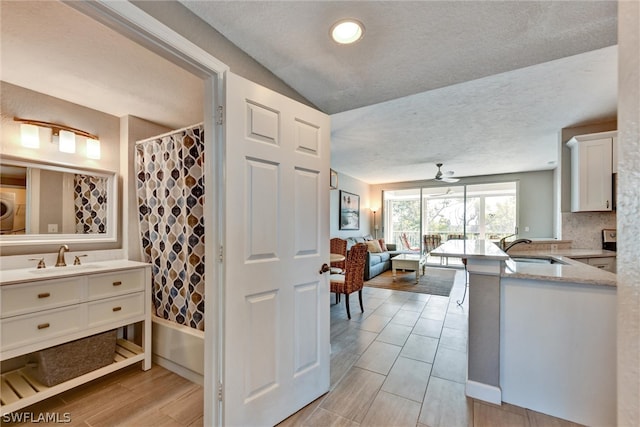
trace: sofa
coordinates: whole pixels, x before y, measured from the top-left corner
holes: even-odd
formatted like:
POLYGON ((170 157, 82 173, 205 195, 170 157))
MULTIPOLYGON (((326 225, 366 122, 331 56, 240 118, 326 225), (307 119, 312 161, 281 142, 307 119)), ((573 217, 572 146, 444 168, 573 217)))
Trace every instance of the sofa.
MULTIPOLYGON (((391 269, 391 258, 402 253, 414 253, 414 252, 403 250, 397 250, 396 245, 394 244, 386 244, 386 251, 378 252, 367 251, 367 258, 364 273, 364 281, 369 280, 383 272, 391 269)), ((364 236, 362 237, 351 237, 347 238, 347 251, 354 245, 357 243, 366 243, 375 239, 370 236, 364 236)))

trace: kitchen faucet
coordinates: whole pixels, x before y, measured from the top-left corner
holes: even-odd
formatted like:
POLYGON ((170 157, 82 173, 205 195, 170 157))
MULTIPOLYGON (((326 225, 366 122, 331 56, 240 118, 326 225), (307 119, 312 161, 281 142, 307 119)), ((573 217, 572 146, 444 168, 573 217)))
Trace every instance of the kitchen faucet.
POLYGON ((512 242, 503 249, 504 252, 507 252, 509 249, 518 244, 523 243, 529 244, 533 242, 529 239, 521 238, 523 239, 518 239, 512 242))
POLYGON ((64 253, 69 251, 69 247, 67 245, 63 245, 59 248, 57 260, 55 266, 56 267, 62 267, 66 266, 65 258, 64 257, 64 253))
POLYGON ((499 246, 504 252, 505 250, 506 243, 506 239, 507 239, 511 237, 516 236, 516 234, 512 234, 507 236, 506 236, 500 239, 499 242, 499 246))

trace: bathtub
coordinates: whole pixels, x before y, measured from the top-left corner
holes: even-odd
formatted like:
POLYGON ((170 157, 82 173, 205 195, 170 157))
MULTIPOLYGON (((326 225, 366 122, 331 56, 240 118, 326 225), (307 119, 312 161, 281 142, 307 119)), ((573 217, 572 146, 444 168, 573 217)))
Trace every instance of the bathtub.
POLYGON ((204 332, 160 318, 154 315, 152 319, 152 352, 153 362, 195 383, 203 385, 204 371, 204 332))

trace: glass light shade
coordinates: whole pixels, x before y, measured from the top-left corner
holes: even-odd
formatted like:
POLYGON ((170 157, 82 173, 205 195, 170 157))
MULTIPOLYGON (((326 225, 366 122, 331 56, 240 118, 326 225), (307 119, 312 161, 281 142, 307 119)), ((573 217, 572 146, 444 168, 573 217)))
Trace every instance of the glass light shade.
POLYGON ((67 153, 75 153, 75 134, 72 132, 64 130, 59 130, 59 151, 67 153))
POLYGON ((39 138, 39 128, 35 125, 22 123, 20 124, 21 138, 21 143, 23 147, 30 148, 39 148, 40 143, 39 138))
POLYGON ((340 21, 333 25, 330 32, 333 40, 341 44, 348 44, 356 42, 362 38, 364 31, 364 26, 359 21, 350 19, 346 20, 340 21))
POLYGON ((94 159, 100 159, 101 157, 100 141, 99 140, 87 138, 86 143, 86 154, 87 158, 94 159))

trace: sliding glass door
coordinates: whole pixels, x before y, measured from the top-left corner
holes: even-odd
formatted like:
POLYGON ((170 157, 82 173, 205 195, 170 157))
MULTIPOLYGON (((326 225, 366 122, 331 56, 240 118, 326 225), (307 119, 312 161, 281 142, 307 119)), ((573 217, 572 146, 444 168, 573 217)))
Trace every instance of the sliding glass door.
POLYGON ((384 191, 384 237, 387 242, 396 243, 398 249, 411 250, 424 249, 425 236, 442 243, 450 239, 478 239, 497 240, 516 232, 517 222, 517 182, 493 183, 431 187, 384 191))

